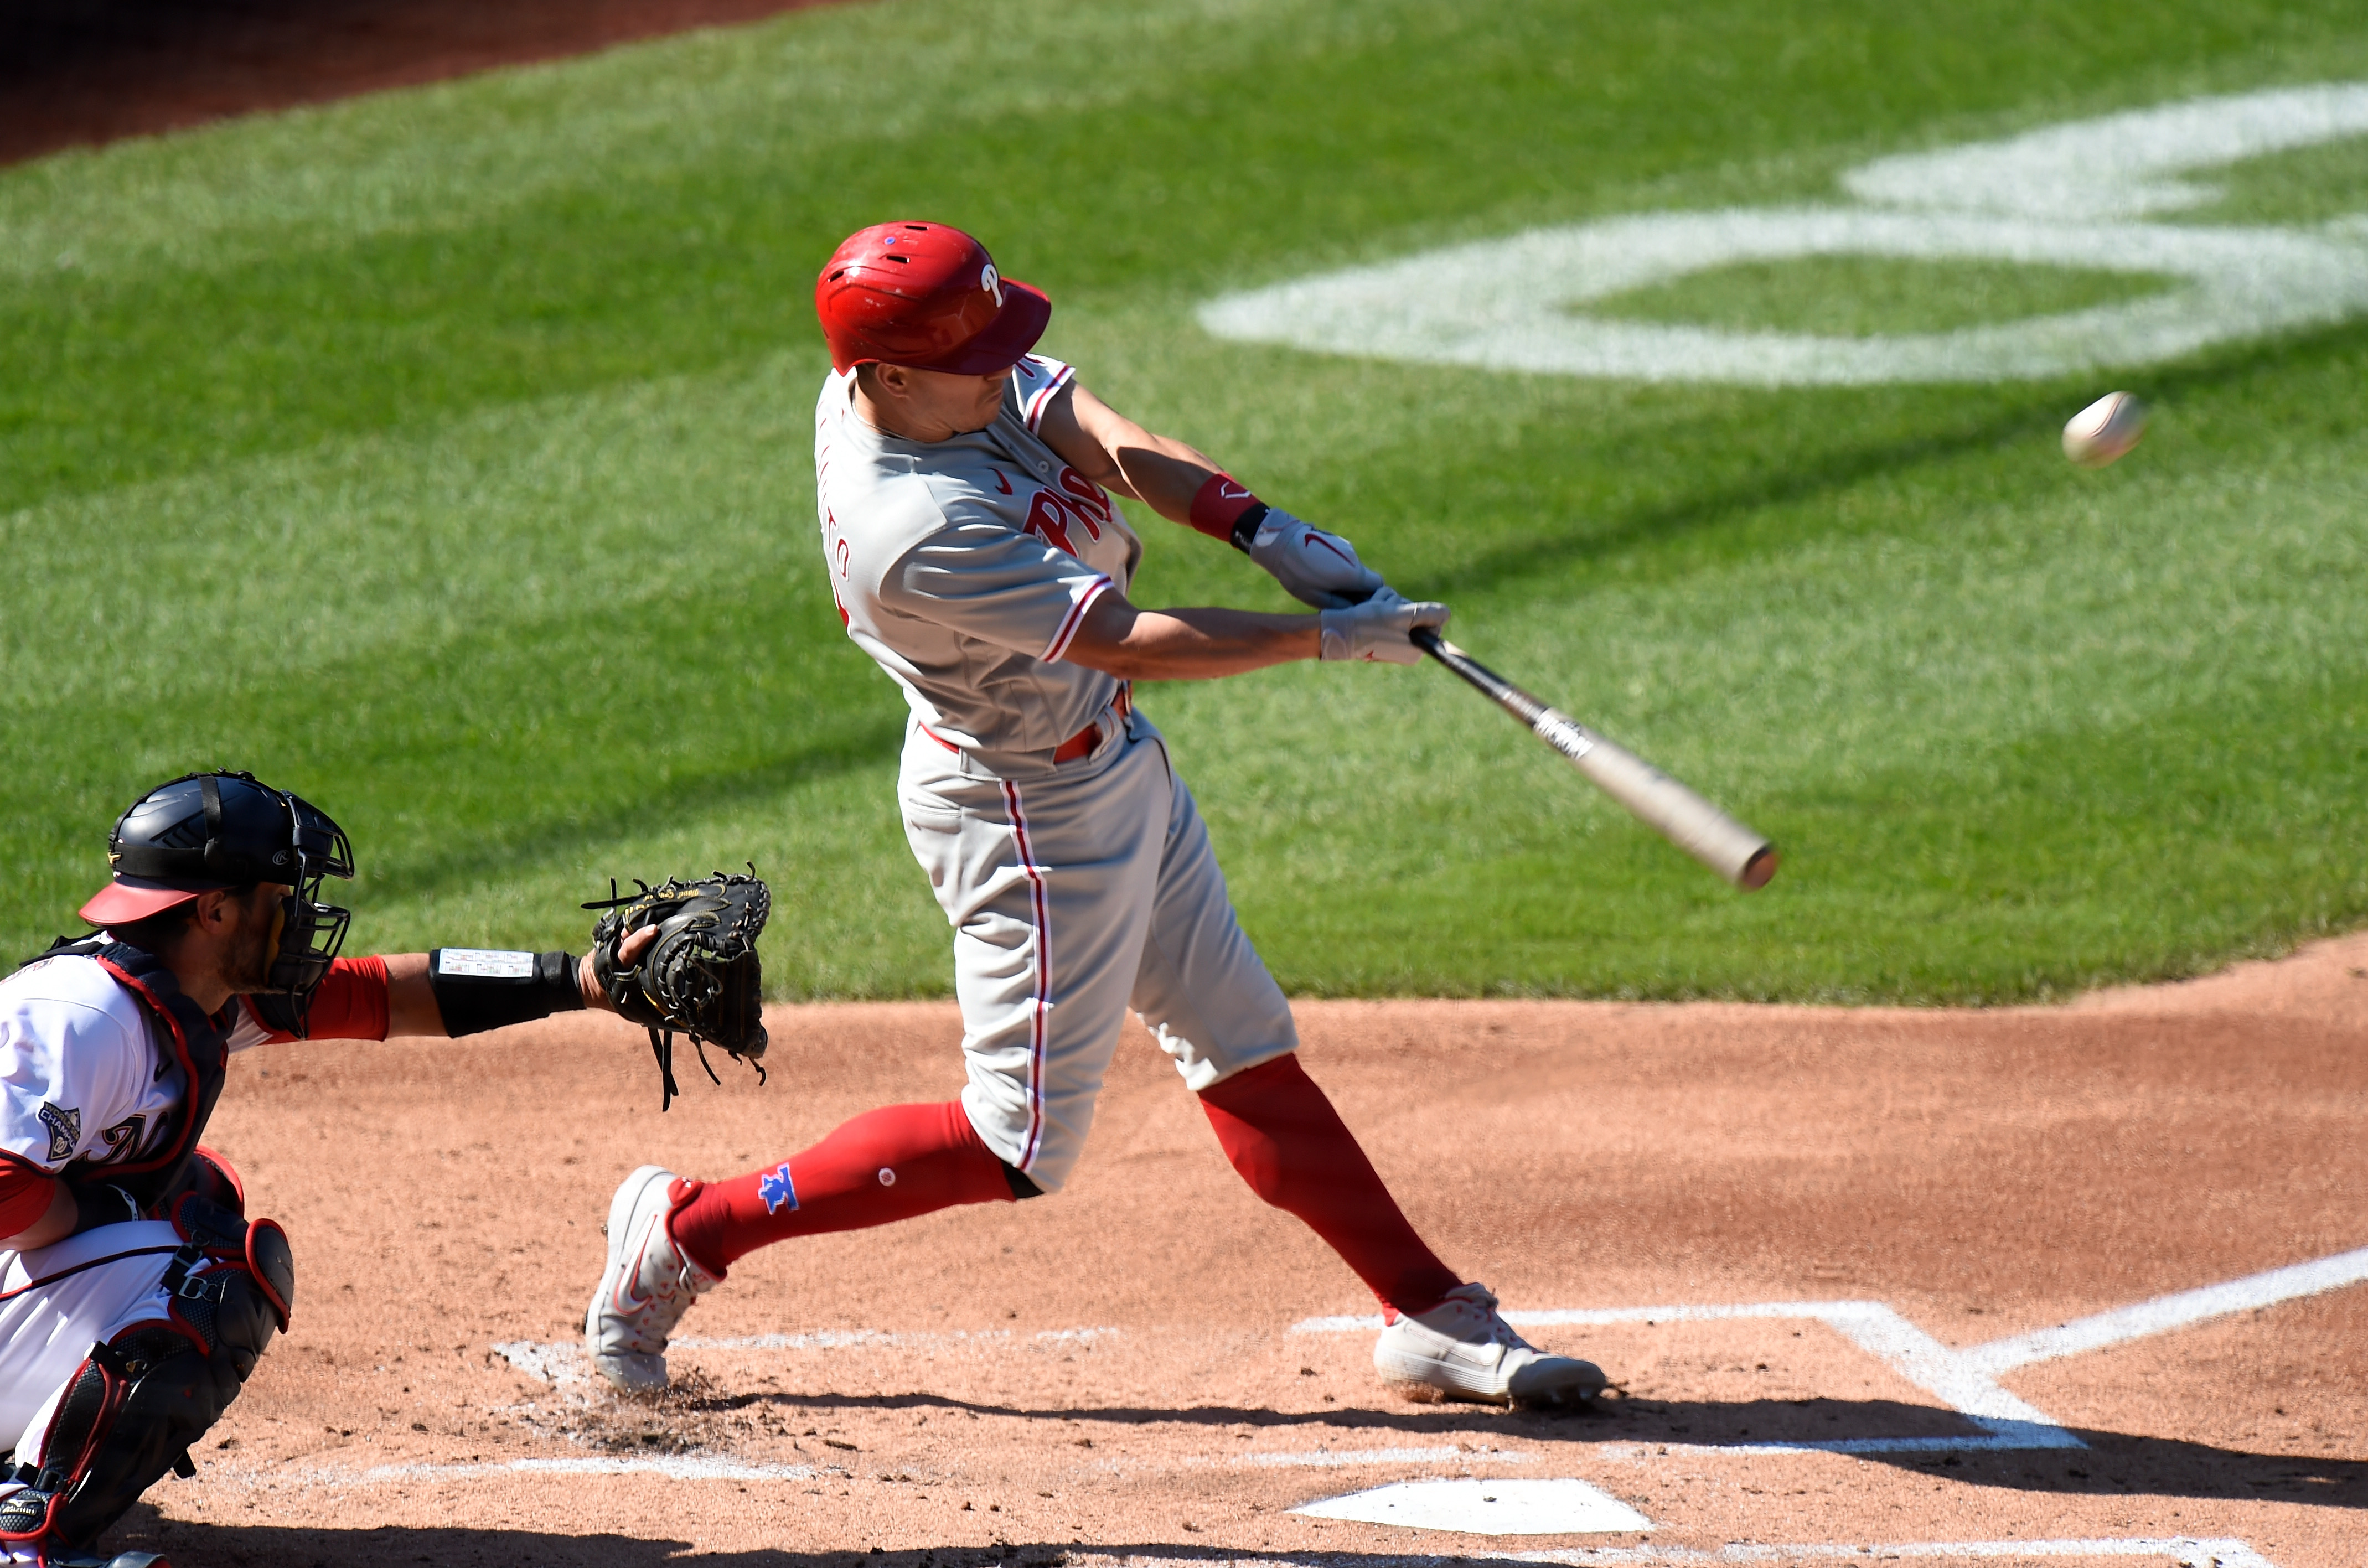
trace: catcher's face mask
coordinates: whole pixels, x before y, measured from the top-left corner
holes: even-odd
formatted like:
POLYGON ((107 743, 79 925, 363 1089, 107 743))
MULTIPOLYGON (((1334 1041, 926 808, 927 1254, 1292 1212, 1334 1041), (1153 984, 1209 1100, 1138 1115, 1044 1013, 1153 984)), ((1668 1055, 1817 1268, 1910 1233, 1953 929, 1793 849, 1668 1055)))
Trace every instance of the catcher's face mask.
POLYGON ((282 901, 283 926, 268 975, 268 990, 291 996, 300 1029, 313 994, 343 945, 351 919, 349 910, 320 902, 323 881, 330 876, 349 880, 356 874, 350 844, 342 829, 324 812, 294 794, 283 794, 291 824, 291 843, 296 872, 290 893, 282 901))
POLYGON ((291 890, 279 901, 280 932, 268 959, 261 994, 288 996, 299 1035, 310 999, 342 946, 351 917, 347 910, 320 902, 325 878, 351 879, 355 870, 349 841, 333 819, 298 796, 267 787, 245 772, 208 772, 187 774, 150 791, 125 812, 109 838, 109 858, 115 880, 83 912, 95 923, 137 918, 208 891, 249 884, 279 884, 291 890))

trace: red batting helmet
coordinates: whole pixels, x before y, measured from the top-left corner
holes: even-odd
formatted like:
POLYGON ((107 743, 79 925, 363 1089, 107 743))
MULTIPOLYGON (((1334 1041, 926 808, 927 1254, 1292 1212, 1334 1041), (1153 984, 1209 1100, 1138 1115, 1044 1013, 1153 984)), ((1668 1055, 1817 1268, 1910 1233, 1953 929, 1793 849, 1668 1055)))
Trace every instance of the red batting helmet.
POLYGON ((815 304, 837 370, 843 371, 867 360, 964 375, 984 375, 1008 369, 1034 345, 1050 319, 1049 297, 1027 284, 1001 278, 985 248, 969 234, 944 224, 905 222, 874 225, 851 235, 837 249, 816 281, 815 304))

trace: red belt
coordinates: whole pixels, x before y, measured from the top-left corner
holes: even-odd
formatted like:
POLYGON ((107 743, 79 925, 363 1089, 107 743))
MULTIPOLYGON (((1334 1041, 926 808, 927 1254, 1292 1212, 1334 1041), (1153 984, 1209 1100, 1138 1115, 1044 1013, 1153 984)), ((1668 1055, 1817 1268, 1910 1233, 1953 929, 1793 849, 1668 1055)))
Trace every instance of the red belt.
MULTIPOLYGON (((1053 749, 1052 760, 1056 766, 1082 759, 1089 756, 1099 743, 1102 732, 1098 719, 1053 749)), ((1131 683, 1123 683, 1120 687, 1109 710, 1122 721, 1131 713, 1131 683)), ((923 732, 951 751, 959 753, 960 748, 923 725, 923 732)))

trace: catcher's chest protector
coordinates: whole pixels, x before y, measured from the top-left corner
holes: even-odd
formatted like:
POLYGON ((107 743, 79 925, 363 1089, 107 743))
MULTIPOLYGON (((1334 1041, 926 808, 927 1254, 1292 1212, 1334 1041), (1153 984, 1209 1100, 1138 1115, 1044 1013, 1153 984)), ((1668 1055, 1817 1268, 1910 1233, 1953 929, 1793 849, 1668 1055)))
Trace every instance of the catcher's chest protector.
POLYGON ((161 1281, 170 1298, 164 1318, 134 1325, 92 1351, 69 1378, 37 1437, 14 1456, 13 1478, 24 1488, 0 1500, 0 1542, 72 1549, 89 1545, 169 1470, 188 1477, 196 1473, 188 1452, 233 1401, 275 1332, 286 1328, 293 1289, 292 1256, 282 1230, 268 1219, 250 1223, 234 1212, 189 1195, 180 1199, 172 1219, 186 1241, 161 1281))
POLYGON ((154 1022, 159 1055, 183 1070, 188 1092, 176 1111, 170 1134, 157 1141, 154 1156, 127 1163, 76 1162, 59 1173, 67 1178, 100 1180, 125 1189, 144 1210, 154 1212, 161 1200, 187 1185, 190 1159, 222 1091, 229 1051, 223 1033, 181 990, 172 971, 152 953, 126 944, 104 942, 95 937, 54 948, 42 958, 70 955, 92 957, 140 1000, 154 1022))

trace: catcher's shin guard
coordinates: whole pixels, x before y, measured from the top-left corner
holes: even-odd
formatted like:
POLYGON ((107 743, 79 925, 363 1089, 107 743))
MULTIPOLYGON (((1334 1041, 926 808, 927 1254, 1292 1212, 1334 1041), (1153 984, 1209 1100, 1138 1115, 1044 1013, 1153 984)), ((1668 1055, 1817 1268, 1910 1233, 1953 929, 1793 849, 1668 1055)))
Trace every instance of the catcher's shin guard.
POLYGON ((169 1470, 187 1477, 195 1473, 188 1450, 230 1406, 276 1331, 285 1327, 293 1288, 292 1258, 279 1226, 267 1220, 250 1224, 226 1210, 186 1196, 174 1218, 187 1240, 161 1281, 170 1297, 167 1319, 134 1324, 92 1350, 49 1403, 36 1437, 17 1452, 12 1479, 23 1488, 0 1499, 0 1545, 27 1542, 53 1556, 88 1546, 169 1470))

